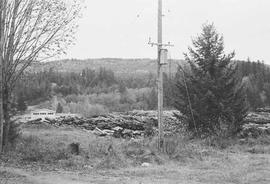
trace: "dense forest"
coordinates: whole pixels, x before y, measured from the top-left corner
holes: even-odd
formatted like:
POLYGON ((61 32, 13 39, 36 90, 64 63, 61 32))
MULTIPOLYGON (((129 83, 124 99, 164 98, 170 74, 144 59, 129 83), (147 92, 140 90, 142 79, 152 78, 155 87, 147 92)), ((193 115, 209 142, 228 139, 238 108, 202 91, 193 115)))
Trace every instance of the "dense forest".
MULTIPOLYGON (((64 112, 78 113, 82 113, 87 116, 115 111, 123 111, 136 109, 151 110, 156 109, 156 98, 157 94, 155 86, 156 79, 155 74, 148 73, 131 76, 121 75, 123 76, 116 76, 114 71, 101 67, 97 70, 85 69, 80 72, 62 72, 56 71, 52 68, 46 71, 33 72, 25 73, 22 80, 18 81, 13 99, 17 103, 17 108, 20 112, 26 110, 26 105, 30 106, 39 104, 44 102, 49 101, 50 107, 56 109, 60 104, 64 112)), ((270 106, 270 67, 260 61, 253 62, 248 59, 247 61, 237 61, 238 71, 237 75, 244 84, 250 110, 260 107, 270 106)), ((164 73, 164 107, 169 109, 173 107, 173 89, 175 85, 175 72, 172 74, 164 73)))
POLYGON ((154 87, 155 81, 155 76, 151 74, 146 74, 142 76, 130 77, 122 76, 124 77, 116 77, 113 71, 101 67, 98 71, 86 69, 79 73, 71 72, 60 72, 52 70, 35 73, 25 73, 23 78, 17 85, 16 93, 14 96, 19 111, 24 111, 22 103, 30 106, 39 104, 50 101, 50 108, 56 109, 59 104, 63 107, 63 112, 81 113, 87 116, 105 113, 112 111, 122 111, 136 109, 155 109, 156 105, 156 91, 154 87))
POLYGON ((267 65, 262 61, 252 62, 248 59, 247 62, 242 61, 238 62, 238 71, 239 71, 238 75, 242 80, 246 89, 246 93, 249 104, 251 109, 254 109, 259 107, 263 107, 270 106, 270 67, 267 65))

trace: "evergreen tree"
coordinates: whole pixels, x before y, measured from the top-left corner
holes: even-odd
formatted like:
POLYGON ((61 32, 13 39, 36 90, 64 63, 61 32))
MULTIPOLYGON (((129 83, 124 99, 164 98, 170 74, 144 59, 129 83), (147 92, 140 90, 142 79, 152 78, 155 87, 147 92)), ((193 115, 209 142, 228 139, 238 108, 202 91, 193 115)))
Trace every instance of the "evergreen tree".
POLYGON ((127 91, 127 89, 125 85, 121 80, 119 83, 119 88, 118 86, 119 90, 120 95, 121 94, 125 94, 127 91))
POLYGON ((163 73, 163 77, 164 83, 163 81, 164 95, 164 102, 163 104, 165 108, 169 108, 173 106, 172 104, 173 98, 173 93, 172 95, 173 89, 173 83, 170 77, 165 73, 163 73))
POLYGON ((158 96, 156 89, 154 88, 152 88, 150 92, 148 97, 147 97, 146 101, 148 105, 148 109, 151 110, 155 110, 157 107, 157 94, 158 96))
POLYGON ((189 64, 191 72, 185 72, 179 68, 176 77, 176 87, 177 91, 174 105, 179 110, 187 117, 187 128, 191 131, 201 136, 218 135, 222 133, 229 135, 235 134, 241 127, 242 123, 247 111, 246 98, 244 94, 243 88, 236 76, 237 67, 235 62, 231 61, 235 54, 233 52, 228 55, 224 55, 224 44, 223 37, 218 34, 213 24, 207 24, 203 26, 202 34, 192 41, 194 48, 189 47, 189 54, 185 54, 185 59, 189 64))
POLYGON ((59 103, 58 103, 56 111, 56 113, 63 113, 63 108, 61 104, 59 103))

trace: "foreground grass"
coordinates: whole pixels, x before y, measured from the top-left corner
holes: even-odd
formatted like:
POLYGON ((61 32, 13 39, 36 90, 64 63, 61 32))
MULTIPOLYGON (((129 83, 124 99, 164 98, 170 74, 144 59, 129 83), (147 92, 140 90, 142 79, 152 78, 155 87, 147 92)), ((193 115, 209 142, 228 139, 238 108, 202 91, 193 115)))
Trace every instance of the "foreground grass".
POLYGON ((233 154, 228 156, 228 158, 218 159, 206 159, 202 161, 196 161, 185 164, 177 163, 167 163, 163 165, 157 165, 145 168, 143 167, 132 167, 115 170, 91 170, 69 171, 58 170, 56 171, 28 171, 11 168, 0 168, 0 170, 11 173, 11 177, 7 180, 7 184, 14 183, 13 181, 18 181, 18 178, 26 184, 33 184, 31 183, 40 184, 82 184, 89 183, 116 184, 120 183, 139 184, 154 184, 158 183, 167 184, 173 183, 182 184, 227 184, 231 183, 242 184, 269 184, 270 180, 270 170, 269 155, 233 154))
POLYGON ((223 149, 211 146, 206 142, 190 140, 179 136, 166 139, 166 154, 160 154, 156 148, 156 139, 125 140, 102 137, 97 137, 89 132, 72 128, 57 128, 46 125, 34 127, 23 127, 21 139, 18 142, 16 148, 3 158, 2 167, 0 167, 0 183, 21 183, 16 181, 22 181, 27 184, 34 183, 63 183, 67 184, 72 183, 142 183, 244 183, 255 183, 266 184, 270 183, 270 141, 269 137, 262 137, 258 139, 234 140, 225 143, 221 146, 223 149), (79 155, 72 154, 69 148, 70 143, 80 143, 80 151, 79 155), (141 164, 145 162, 150 163, 150 167, 142 167, 141 164))

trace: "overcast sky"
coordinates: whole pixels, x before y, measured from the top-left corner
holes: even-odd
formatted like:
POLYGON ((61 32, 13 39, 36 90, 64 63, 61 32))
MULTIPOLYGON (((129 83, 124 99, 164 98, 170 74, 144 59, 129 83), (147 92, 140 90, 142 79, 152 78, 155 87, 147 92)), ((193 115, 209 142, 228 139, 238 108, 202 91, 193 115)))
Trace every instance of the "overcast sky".
MULTIPOLYGON (((226 52, 236 50, 236 59, 247 59, 248 56, 253 60, 263 60, 270 65, 270 0, 163 0, 165 18, 163 16, 164 42, 171 42, 176 46, 170 49, 171 58, 181 59, 188 46, 191 45, 191 39, 201 32, 202 24, 207 22, 214 23, 219 33, 223 34, 225 43, 225 48, 226 52)), ((76 36, 77 38, 76 45, 70 48, 64 58, 78 58, 82 59, 87 58, 113 57, 122 58, 156 58, 156 48, 146 45, 150 36, 154 42, 157 38, 157 4, 158 0, 85 0, 86 8, 83 17, 80 21, 80 26, 76 36)))

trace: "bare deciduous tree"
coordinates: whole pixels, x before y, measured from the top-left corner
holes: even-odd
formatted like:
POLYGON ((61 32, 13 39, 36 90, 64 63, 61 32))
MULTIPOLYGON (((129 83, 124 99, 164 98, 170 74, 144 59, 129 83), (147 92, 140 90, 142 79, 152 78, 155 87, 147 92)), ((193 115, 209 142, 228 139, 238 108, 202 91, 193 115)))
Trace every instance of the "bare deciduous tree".
POLYGON ((3 109, 4 119, 5 123, 4 130, 4 145, 8 144, 9 121, 10 117, 9 113, 9 104, 10 96, 16 82, 24 71, 34 62, 45 60, 60 54, 64 53, 67 46, 73 43, 74 38, 73 36, 77 26, 76 21, 79 16, 81 8, 81 4, 79 0, 1 0, 0 11, 0 20, 1 24, 0 31, 0 39, 2 44, 0 44, 0 60, 2 75, 2 81, 1 85, 3 109))

